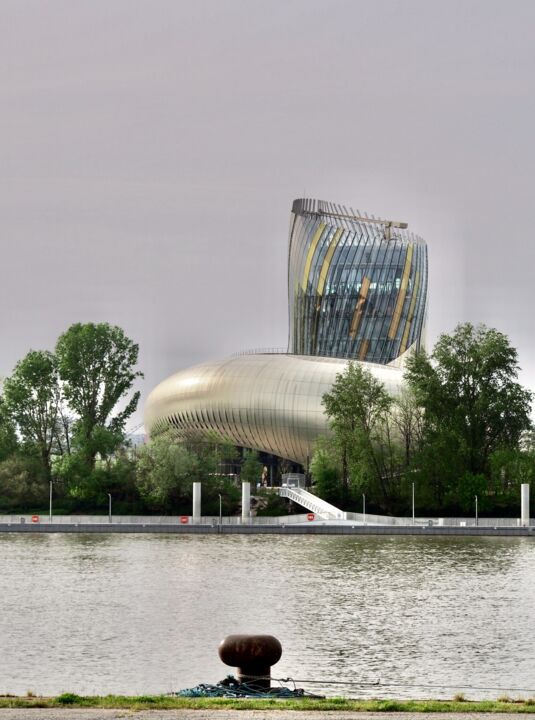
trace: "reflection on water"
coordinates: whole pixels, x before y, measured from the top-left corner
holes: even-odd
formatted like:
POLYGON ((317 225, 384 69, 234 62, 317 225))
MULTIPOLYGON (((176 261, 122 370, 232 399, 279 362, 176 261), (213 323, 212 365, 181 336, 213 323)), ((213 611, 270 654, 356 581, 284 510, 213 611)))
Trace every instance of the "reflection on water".
MULTIPOLYGON (((255 632, 276 634, 283 644, 283 656, 273 675, 306 679, 343 679, 396 684, 392 687, 322 687, 327 694, 412 697, 453 696, 456 687, 521 687, 535 691, 535 662, 532 633, 535 622, 535 545, 530 538, 450 538, 295 536, 0 535, 0 540, 0 631, 2 666, 0 692, 53 694, 67 690, 80 693, 157 693, 219 680, 231 671, 217 659, 217 642, 228 633, 255 632), (421 684, 451 686, 443 690, 411 686, 421 684)), ((466 692, 469 697, 498 696, 499 691, 466 692)))

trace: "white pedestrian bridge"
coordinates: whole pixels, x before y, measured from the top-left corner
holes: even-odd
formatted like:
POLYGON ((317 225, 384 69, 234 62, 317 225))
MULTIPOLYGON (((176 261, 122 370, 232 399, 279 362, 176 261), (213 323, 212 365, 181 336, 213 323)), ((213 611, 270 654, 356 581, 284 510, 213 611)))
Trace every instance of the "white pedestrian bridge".
POLYGON ((317 515, 318 519, 327 520, 344 520, 346 513, 324 500, 300 487, 293 487, 289 485, 288 486, 279 488, 279 496, 285 497, 317 515))

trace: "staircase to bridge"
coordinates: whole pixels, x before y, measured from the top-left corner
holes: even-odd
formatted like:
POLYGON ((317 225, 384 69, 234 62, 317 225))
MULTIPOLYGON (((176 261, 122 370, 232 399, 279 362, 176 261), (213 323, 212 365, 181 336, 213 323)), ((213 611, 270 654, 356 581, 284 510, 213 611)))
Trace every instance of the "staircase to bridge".
POLYGON ((284 497, 289 499, 326 520, 334 519, 345 520, 345 514, 343 511, 302 488, 288 486, 278 488, 279 496, 284 497))

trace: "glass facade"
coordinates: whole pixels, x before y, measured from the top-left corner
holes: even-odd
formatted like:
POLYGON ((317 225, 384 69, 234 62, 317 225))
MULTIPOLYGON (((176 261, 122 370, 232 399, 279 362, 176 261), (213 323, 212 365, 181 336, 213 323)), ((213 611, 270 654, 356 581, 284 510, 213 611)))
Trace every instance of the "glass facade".
POLYGON ((335 204, 316 200, 302 199, 293 202, 290 231, 288 276, 289 296, 289 352, 294 354, 353 359, 386 365, 403 354, 409 347, 420 347, 425 322, 427 289, 427 247, 422 239, 409 233, 397 224, 367 216, 335 204))

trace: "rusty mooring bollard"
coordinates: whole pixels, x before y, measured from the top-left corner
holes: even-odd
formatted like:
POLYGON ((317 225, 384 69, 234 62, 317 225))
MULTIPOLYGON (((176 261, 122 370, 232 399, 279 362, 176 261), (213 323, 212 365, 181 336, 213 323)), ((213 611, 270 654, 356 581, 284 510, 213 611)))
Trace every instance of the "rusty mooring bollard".
POLYGON ((226 664, 237 668, 238 672, 237 680, 241 683, 250 683, 261 689, 270 689, 270 676, 271 666, 278 662, 282 654, 282 646, 278 639, 270 635, 229 635, 221 641, 218 651, 221 660, 226 664))

